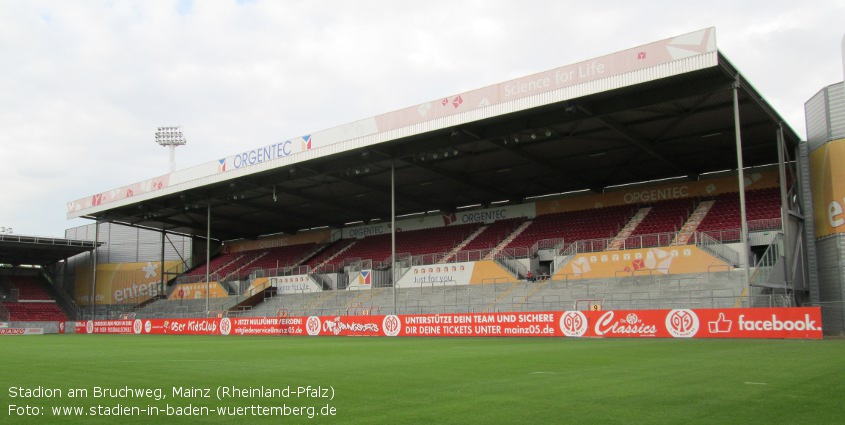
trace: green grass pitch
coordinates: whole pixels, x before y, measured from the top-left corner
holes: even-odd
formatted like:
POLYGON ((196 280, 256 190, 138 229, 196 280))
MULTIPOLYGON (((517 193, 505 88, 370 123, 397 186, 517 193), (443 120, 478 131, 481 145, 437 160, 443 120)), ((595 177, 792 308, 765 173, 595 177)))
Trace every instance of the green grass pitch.
POLYGON ((0 423, 98 423, 109 424, 228 423, 488 424, 493 423, 556 424, 688 424, 763 423, 767 424, 842 423, 845 388, 845 341, 592 339, 531 338, 208 337, 71 335, 0 337, 0 423), (215 397, 217 390, 232 392, 263 388, 313 388, 303 393, 277 397, 215 397), (164 398, 126 396, 126 389, 160 390, 164 398), (117 397, 95 396, 95 388, 122 391, 117 397), (52 409, 77 407, 85 413, 55 414, 52 409), (176 416, 176 412, 186 413, 185 407, 206 415, 176 416), (71 390, 88 390, 72 397, 71 390), (212 398, 201 397, 207 388, 212 398), (288 416, 256 416, 275 413, 288 416), (164 407, 173 409, 168 417, 164 407))

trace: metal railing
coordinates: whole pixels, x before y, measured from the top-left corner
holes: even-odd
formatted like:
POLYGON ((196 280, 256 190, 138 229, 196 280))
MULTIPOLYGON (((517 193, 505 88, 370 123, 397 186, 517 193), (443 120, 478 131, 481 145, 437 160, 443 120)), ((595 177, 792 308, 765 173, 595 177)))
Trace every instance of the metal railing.
POLYGON ((760 231, 782 230, 782 222, 781 218, 772 218, 770 219, 765 219, 751 220, 747 221, 748 227, 749 232, 760 231))
POLYGON ((61 288, 57 288, 54 284, 53 287, 64 305, 67 308, 72 312, 70 319, 72 320, 76 320, 81 317, 83 312, 79 305, 75 301, 74 299, 61 288))
POLYGON ((767 283, 774 267, 783 255, 783 233, 778 233, 755 265, 752 273, 750 277, 749 284, 753 286, 761 284, 767 283))
POLYGON ((476 250, 462 251, 457 252, 453 257, 449 259, 446 263, 459 263, 481 261, 490 254, 493 250, 493 248, 485 248, 476 250))
MULTIPOLYGON (((443 314, 497 312, 565 311, 575 309, 578 301, 573 299, 567 300, 554 296, 546 295, 524 302, 522 297, 516 297, 490 305, 485 299, 457 295, 459 299, 434 303, 428 300, 409 299, 401 301, 397 307, 397 314, 443 314)), ((736 300, 735 296, 704 296, 692 297, 688 296, 625 300, 616 300, 602 299, 599 303, 604 310, 642 310, 680 308, 732 308, 736 300)), ((360 315, 362 310, 377 311, 392 311, 393 306, 383 306, 368 304, 359 308, 342 306, 329 306, 323 305, 311 308, 297 308, 285 309, 290 315, 299 316, 337 316, 360 315)), ((785 302, 777 295, 756 296, 754 301, 755 307, 766 306, 775 307, 784 306, 785 302)))
POLYGON ((299 266, 290 266, 274 268, 264 269, 256 267, 248 270, 242 270, 228 275, 222 280, 225 282, 242 282, 246 281, 251 282, 256 279, 267 277, 267 278, 285 276, 305 275, 313 273, 313 271, 309 265, 301 265, 299 266))
MULTIPOLYGON (((175 265, 172 267, 164 271, 163 274, 165 276, 176 276, 177 280, 184 272, 190 268, 191 264, 192 258, 187 259, 180 259, 180 263, 175 265)), ((171 280, 170 278, 166 278, 167 281, 171 280)))
MULTIPOLYGON (((659 307, 659 303, 668 300, 681 300, 670 305, 688 305, 691 299, 701 307, 718 306, 733 307, 742 292, 741 276, 731 272, 715 272, 688 276, 621 276, 615 279, 597 281, 580 279, 539 282, 501 283, 490 282, 479 285, 458 285, 431 284, 418 288, 401 288, 398 295, 400 312, 406 307, 416 311, 442 313, 444 309, 437 306, 446 306, 445 310, 454 311, 462 306, 465 312, 484 311, 517 311, 524 308, 518 307, 524 302, 529 304, 539 299, 548 306, 554 296, 560 297, 562 309, 571 309, 573 300, 585 298, 605 298, 613 301, 618 308, 639 306, 646 309, 646 300, 651 300, 648 304, 653 308, 659 307), (497 298, 512 290, 511 298, 519 302, 513 303, 497 298), (722 300, 715 304, 712 299, 722 300)), ((784 305, 777 294, 754 297, 758 305, 784 305)), ((327 309, 332 307, 332 302, 324 302, 320 306, 327 309)), ((342 299, 343 294, 336 294, 331 300, 342 299)))
POLYGON ((604 238, 602 239, 582 240, 574 242, 567 247, 567 251, 571 247, 572 247, 570 252, 579 253, 599 252, 607 250, 609 245, 613 240, 613 238, 604 238))
MULTIPOLYGON (((559 257, 555 264, 555 270, 559 269, 566 257, 579 253, 599 252, 608 250, 614 238, 610 237, 565 243, 564 239, 558 238, 540 240, 529 248, 517 247, 504 249, 505 255, 495 257, 503 260, 506 265, 514 260, 528 258, 539 250, 554 249, 558 256, 564 256, 562 261, 559 257)), ((739 241, 740 229, 725 229, 693 233, 690 242, 711 253, 724 259, 734 265, 738 264, 739 253, 722 244, 739 241)), ((408 253, 396 254, 403 271, 408 271, 411 266, 482 261, 494 248, 485 248, 476 250, 460 251, 450 255, 450 252, 432 253, 412 256, 408 253)), ((266 277, 316 273, 323 274, 336 273, 337 268, 331 263, 318 270, 311 270, 308 266, 280 267, 273 269, 253 269, 232 274, 226 277, 227 280, 239 281, 259 277, 266 277)), ((678 232, 661 233, 627 236, 618 250, 672 246, 678 232)), ((389 257, 383 261, 376 261, 358 258, 347 258, 339 267, 353 274, 363 269, 389 269, 392 265, 389 257)), ((753 231, 776 230, 780 229, 781 219, 749 220, 749 229, 753 231)), ((205 275, 188 276, 184 275, 177 278, 175 284, 205 282, 205 275)), ((211 281, 220 281, 220 275, 212 274, 211 281)), ((514 264, 510 269, 523 269, 514 264)))
POLYGON ((95 246, 95 241, 87 241, 66 239, 49 237, 14 235, 0 234, 0 241, 25 243, 40 244, 47 244, 59 246, 67 246, 90 247, 92 250, 95 246))
POLYGON ((574 243, 573 244, 565 245, 556 253, 556 257, 553 268, 550 271, 552 274, 559 270, 564 265, 572 259, 577 253, 577 249, 578 245, 574 243))
MULTIPOLYGON (((186 284, 206 282, 206 278, 205 273, 201 275, 183 275, 176 278, 173 285, 186 284)), ((220 282, 221 280, 220 275, 216 273, 212 273, 209 277, 209 281, 214 282, 220 282)))
MULTIPOLYGON (((627 237, 618 248, 620 250, 671 246, 678 232, 667 232, 665 233, 635 235, 627 237)), ((579 240, 565 245, 558 251, 557 255, 566 255, 576 253, 586 253, 607 251, 615 238, 599 238, 601 239, 579 240)))
POLYGON ((521 279, 527 275, 528 269, 523 263, 518 260, 520 258, 527 258, 529 249, 524 247, 516 247, 512 248, 506 248, 495 254, 493 259, 516 277, 521 279))
MULTIPOLYGON (((620 276, 608 279, 584 279, 580 276, 570 279, 535 282, 500 282, 492 281, 477 285, 449 285, 432 283, 418 288, 397 288, 397 312, 401 314, 439 314, 496 311, 557 311, 574 309, 578 300, 601 300, 602 309, 725 308, 734 307, 741 298, 755 307, 792 305, 789 291, 774 291, 770 293, 755 293, 750 298, 743 293, 742 276, 729 270, 691 275, 678 275, 620 276)), ((357 291, 328 291, 279 294, 265 300, 263 307, 234 309, 243 301, 266 290, 270 286, 268 282, 244 295, 215 300, 211 311, 229 310, 229 315, 246 315, 267 316, 283 310, 290 315, 360 315, 364 312, 393 311, 393 291, 375 291, 368 293, 366 299, 360 298, 362 293, 357 291)), ((138 311, 138 317, 205 317, 205 300, 160 301, 138 311)), ((108 313, 116 318, 128 310, 99 308, 98 314, 108 313)))
POLYGON ((424 265, 428 265, 442 263, 446 263, 453 255, 450 256, 448 253, 433 253, 429 254, 426 254, 414 256, 412 259, 412 266, 424 265))
POLYGON ((538 241, 530 247, 529 252, 530 255, 534 255, 537 251, 549 249, 558 250, 562 249, 565 242, 563 238, 554 238, 552 239, 544 239, 538 241))
POLYGON ((242 294, 231 297, 225 302, 219 305, 215 310, 220 310, 227 311, 234 308, 243 302, 257 295, 274 286, 270 280, 269 280, 258 286, 250 288, 242 294))
MULTIPOLYGON (((733 228, 731 229, 707 230, 697 232, 704 234, 717 241, 723 243, 736 243, 741 242, 741 228, 733 228)), ((770 219, 749 220, 747 223, 749 232, 771 231, 778 231, 782 230, 782 220, 779 218, 774 218, 770 219)))
POLYGON ((721 229, 719 230, 712 230, 697 232, 698 234, 705 235, 715 241, 721 243, 737 243, 741 241, 741 229, 721 229))
POLYGON ((323 274, 331 274, 336 273, 338 272, 337 267, 335 264, 331 263, 327 263, 314 268, 312 272, 314 273, 323 274))
POLYGON ((730 264, 735 265, 741 264, 740 262, 741 254, 705 233, 696 232, 693 237, 694 244, 698 247, 718 257, 723 259, 730 264))

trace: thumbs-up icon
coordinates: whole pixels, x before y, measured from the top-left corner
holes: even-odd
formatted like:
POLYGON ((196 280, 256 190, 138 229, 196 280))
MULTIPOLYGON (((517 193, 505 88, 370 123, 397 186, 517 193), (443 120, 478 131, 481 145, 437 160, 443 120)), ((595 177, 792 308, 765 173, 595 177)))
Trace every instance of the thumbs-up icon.
POLYGON ((709 328, 710 333, 730 333, 732 325, 732 321, 727 320, 724 313, 720 313, 719 318, 715 321, 708 322, 709 328))

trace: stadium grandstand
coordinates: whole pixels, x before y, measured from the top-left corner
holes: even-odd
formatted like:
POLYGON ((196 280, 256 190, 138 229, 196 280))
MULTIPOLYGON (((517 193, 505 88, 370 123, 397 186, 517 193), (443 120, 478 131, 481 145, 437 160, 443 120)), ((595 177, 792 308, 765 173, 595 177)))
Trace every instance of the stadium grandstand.
MULTIPOLYGON (((811 186, 810 145, 822 146, 835 137, 816 133, 805 143, 717 48, 714 27, 482 88, 437 98, 429 102, 266 146, 69 202, 68 217, 92 219, 91 225, 68 230, 67 237, 104 242, 94 253, 71 258, 56 282, 80 310, 74 319, 371 315, 584 310, 824 306, 825 332, 842 332, 841 305, 824 303, 841 299, 841 278, 824 278, 816 245, 824 236, 816 231, 811 186)), ((807 103, 827 112, 826 95, 807 103)))
POLYGON ((77 304, 71 299, 67 290, 58 284, 61 275, 66 272, 69 258, 92 253, 95 249, 93 241, 24 236, 12 234, 0 234, 0 302, 0 322, 13 322, 27 326, 51 330, 55 332, 64 327, 65 322, 76 319, 82 315, 77 304))

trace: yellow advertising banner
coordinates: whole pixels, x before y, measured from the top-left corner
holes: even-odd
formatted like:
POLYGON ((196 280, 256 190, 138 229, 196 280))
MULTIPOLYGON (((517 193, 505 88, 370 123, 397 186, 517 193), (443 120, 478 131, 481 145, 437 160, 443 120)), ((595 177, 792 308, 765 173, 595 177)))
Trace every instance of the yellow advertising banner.
POLYGON ((206 299, 206 292, 208 292, 208 298, 222 298, 230 296, 224 288, 219 282, 209 282, 207 285, 206 282, 197 282, 199 283, 181 284, 177 285, 167 300, 183 300, 206 299))
MULTIPOLYGON (((136 304, 146 301, 160 293, 161 275, 161 262, 140 262, 136 263, 113 263, 97 265, 95 296, 96 304, 136 304)), ((91 272, 90 267, 81 267, 76 269, 75 282, 75 301, 81 305, 89 305, 91 292, 91 272)), ((181 261, 165 261, 164 266, 166 271, 181 273, 181 261)))
POLYGON ((810 155, 810 170, 814 212, 815 232, 817 238, 845 232, 845 165, 845 138, 829 142, 813 151, 810 155))
POLYGON ((699 273, 711 271, 725 271, 730 270, 731 266, 693 245, 686 245, 658 248, 650 248, 577 254, 574 258, 554 274, 553 279, 567 279, 610 278, 620 276, 630 276, 656 274, 676 274, 699 273))
POLYGON ((265 289, 267 284, 270 280, 269 278, 263 277, 254 279, 250 287, 245 290, 242 295, 247 296, 245 297, 250 297, 265 289))
POLYGON ((517 279, 493 260, 482 260, 474 263, 472 273, 470 280, 470 284, 508 283, 516 282, 517 279))
MULTIPOLYGON (((724 193, 737 192, 738 184, 736 177, 731 176, 698 181, 678 182, 668 184, 639 187, 599 194, 549 200, 537 202, 536 207, 536 215, 541 215, 622 205, 633 205, 667 200, 713 196, 724 193)), ((755 172, 747 174, 745 180, 745 189, 749 190, 779 187, 777 170, 769 170, 761 172, 755 172)))

